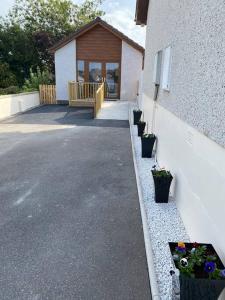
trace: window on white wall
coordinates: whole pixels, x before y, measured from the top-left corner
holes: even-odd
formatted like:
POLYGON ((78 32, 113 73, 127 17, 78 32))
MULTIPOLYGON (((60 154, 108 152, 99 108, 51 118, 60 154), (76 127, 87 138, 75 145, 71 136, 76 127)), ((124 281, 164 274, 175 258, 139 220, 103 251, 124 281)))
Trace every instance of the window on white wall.
POLYGON ((170 79, 171 57, 171 46, 168 46, 168 47, 164 49, 163 54, 163 63, 162 80, 162 88, 167 91, 171 90, 170 89, 170 79))
POLYGON ((161 50, 157 52, 155 56, 154 66, 153 75, 153 83, 158 84, 160 84, 161 70, 162 56, 162 52, 161 50))

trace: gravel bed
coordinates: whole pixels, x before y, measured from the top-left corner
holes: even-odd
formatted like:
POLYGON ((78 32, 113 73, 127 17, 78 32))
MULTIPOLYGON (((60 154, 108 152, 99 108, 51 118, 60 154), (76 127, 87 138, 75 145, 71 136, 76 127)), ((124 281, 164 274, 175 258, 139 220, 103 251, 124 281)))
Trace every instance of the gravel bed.
MULTIPOLYGON (((146 212, 149 232, 154 258, 154 263, 160 295, 162 300, 168 300, 172 299, 172 278, 169 271, 173 268, 168 242, 184 241, 188 243, 189 238, 186 232, 185 228, 174 200, 170 199, 169 203, 163 204, 154 202, 154 184, 151 172, 152 167, 155 163, 154 158, 141 158, 141 140, 137 135, 137 126, 131 125, 131 136, 137 163, 138 170, 143 197, 144 204, 146 212)), ((130 118, 130 123, 133 124, 133 117, 130 118)))

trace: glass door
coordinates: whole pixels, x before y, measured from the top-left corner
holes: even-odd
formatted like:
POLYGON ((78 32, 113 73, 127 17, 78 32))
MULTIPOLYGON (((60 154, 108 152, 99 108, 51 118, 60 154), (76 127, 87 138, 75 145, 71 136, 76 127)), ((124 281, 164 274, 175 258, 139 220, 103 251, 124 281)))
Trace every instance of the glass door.
POLYGON ((102 63, 98 62, 89 62, 89 82, 98 83, 102 82, 102 63))
POLYGON ((85 80, 85 62, 82 60, 78 60, 77 63, 77 81, 80 82, 84 82, 85 80))
POLYGON ((106 87, 106 98, 117 99, 119 98, 119 88, 120 80, 119 71, 120 73, 119 67, 119 63, 107 63, 105 64, 106 68, 106 83, 105 81, 106 87))

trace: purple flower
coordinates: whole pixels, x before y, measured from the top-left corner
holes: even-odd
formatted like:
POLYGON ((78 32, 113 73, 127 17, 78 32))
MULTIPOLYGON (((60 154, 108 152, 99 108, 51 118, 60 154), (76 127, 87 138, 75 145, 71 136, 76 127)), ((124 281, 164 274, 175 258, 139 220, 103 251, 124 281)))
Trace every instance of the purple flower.
POLYGON ((185 253, 186 252, 186 248, 184 247, 178 247, 180 246, 176 247, 176 250, 181 253, 185 253))
POLYGON ((216 268, 216 264, 213 262, 207 262, 206 261, 205 266, 204 268, 205 272, 209 273, 213 273, 214 272, 216 268))
POLYGON ((221 270, 220 273, 221 277, 224 277, 225 279, 225 269, 221 270))

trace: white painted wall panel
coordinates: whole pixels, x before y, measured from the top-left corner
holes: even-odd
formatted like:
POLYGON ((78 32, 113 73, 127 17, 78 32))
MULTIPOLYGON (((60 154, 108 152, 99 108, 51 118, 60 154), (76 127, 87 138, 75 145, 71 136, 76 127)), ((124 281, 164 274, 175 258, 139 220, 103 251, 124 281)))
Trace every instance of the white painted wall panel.
POLYGON ((149 5, 146 39, 145 64, 143 80, 142 108, 144 112, 144 118, 149 124, 150 129, 153 119, 155 119, 154 131, 158 138, 157 157, 160 166, 170 169, 175 177, 172 189, 175 202, 176 201, 183 220, 192 241, 208 242, 213 244, 225 263, 225 241, 224 237, 225 227, 224 217, 225 207, 224 197, 225 193, 225 136, 224 132, 225 123, 224 81, 225 77, 224 66, 224 27, 218 26, 223 23, 225 8, 224 1, 220 0, 216 1, 210 0, 206 3, 202 1, 175 1, 152 0, 149 5), (169 94, 160 87, 154 118, 153 116, 153 107, 154 83, 152 83, 155 55, 160 49, 165 49, 168 45, 172 45, 171 60, 171 77, 169 94))
POLYGON ((27 110, 40 105, 39 94, 39 92, 30 92, 28 93, 24 93, 9 95, 0 96, 0 119, 3 119, 9 117, 18 113, 23 112, 27 110))
POLYGON ((68 81, 75 80, 76 80, 76 41, 72 41, 66 45, 55 52, 55 64, 56 86, 56 99, 59 100, 68 100, 68 81))
POLYGON ((122 48, 121 69, 121 92, 120 99, 123 100, 136 100, 137 98, 138 86, 138 80, 139 82, 141 78, 142 68, 142 53, 138 51, 123 41, 122 44, 122 48))
MULTIPOLYGON (((192 127, 158 104, 156 103, 154 132, 157 137, 157 159, 160 166, 168 169, 172 172, 174 179, 172 186, 172 193, 178 207, 186 228, 192 241, 205 242, 213 243, 225 264, 225 239, 223 238, 225 230, 224 214, 225 210, 225 203, 224 199, 225 191, 225 149, 192 127)), ((155 102, 143 93, 143 101, 142 101, 145 117, 148 116, 148 121, 151 126, 151 124, 155 102)))

